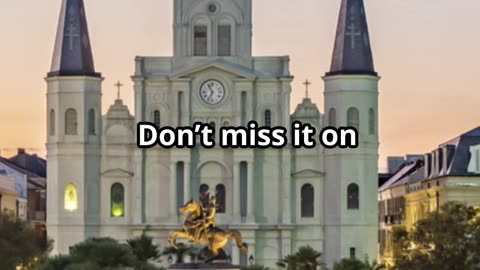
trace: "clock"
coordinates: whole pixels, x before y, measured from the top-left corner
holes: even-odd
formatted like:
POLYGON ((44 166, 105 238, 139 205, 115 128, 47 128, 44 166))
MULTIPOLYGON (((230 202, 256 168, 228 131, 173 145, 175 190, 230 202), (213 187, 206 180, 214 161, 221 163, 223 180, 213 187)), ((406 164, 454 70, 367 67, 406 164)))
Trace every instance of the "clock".
POLYGON ((200 89, 200 95, 203 101, 208 104, 213 105, 220 103, 223 99, 225 95, 225 91, 224 87, 219 81, 215 80, 207 80, 207 81, 203 83, 200 89))

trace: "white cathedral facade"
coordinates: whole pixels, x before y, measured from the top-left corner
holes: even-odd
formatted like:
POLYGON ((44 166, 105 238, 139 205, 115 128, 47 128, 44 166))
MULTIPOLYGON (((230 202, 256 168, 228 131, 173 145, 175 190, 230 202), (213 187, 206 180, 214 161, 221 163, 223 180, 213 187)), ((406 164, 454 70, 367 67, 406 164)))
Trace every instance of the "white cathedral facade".
POLYGON ((226 250, 235 264, 255 263, 272 267, 281 258, 296 251, 297 247, 309 245, 322 252, 327 263, 351 256, 376 258, 378 237, 377 195, 378 125, 378 77, 374 69, 363 0, 342 0, 331 70, 325 74, 325 117, 307 97, 291 114, 290 102, 292 75, 289 70, 289 56, 252 57, 252 0, 174 0, 174 57, 136 57, 135 62, 134 80, 135 107, 132 113, 119 99, 102 115, 101 99, 102 77, 94 68, 83 0, 63 0, 51 70, 47 77, 47 122, 48 196, 47 225, 48 234, 55 242, 54 253, 67 253, 70 246, 90 237, 111 237, 122 240, 138 236, 146 227, 161 247, 165 246, 168 235, 182 223, 177 210, 188 200, 197 198, 200 190, 209 190, 217 195, 218 205, 217 221, 222 228, 240 230, 249 248, 248 255, 243 255, 231 244, 226 250), (200 147, 193 149, 136 148, 136 122, 149 121, 159 126, 187 126, 197 122, 211 123, 217 130, 222 126, 242 126, 252 119, 261 125, 289 127, 296 120, 311 124, 319 130, 325 126, 354 126, 359 130, 360 146, 356 149, 323 149, 320 144, 314 149, 295 149, 288 146, 282 149, 204 149, 200 147))

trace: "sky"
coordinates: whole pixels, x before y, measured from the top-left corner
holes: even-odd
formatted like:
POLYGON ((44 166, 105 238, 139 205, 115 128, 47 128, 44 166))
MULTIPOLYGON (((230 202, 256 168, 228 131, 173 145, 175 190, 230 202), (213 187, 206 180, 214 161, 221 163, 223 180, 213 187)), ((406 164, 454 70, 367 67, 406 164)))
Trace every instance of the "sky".
MULTIPOLYGON (((447 0, 365 0, 376 69, 382 78, 380 82, 379 116, 380 132, 380 168, 386 168, 386 157, 417 153, 422 154, 433 150, 442 143, 480 125, 480 20, 478 15, 480 0, 451 1, 447 0)), ((50 66, 61 0, 23 1, 0 0, 0 147, 2 156, 9 156, 19 147, 44 155, 46 136, 46 85, 44 78, 50 66)), ((114 84, 118 79, 125 84, 121 94, 128 107, 133 110, 133 89, 130 77, 134 71, 134 59, 136 55, 153 56, 172 56, 172 30, 173 0, 85 0, 96 69, 106 78, 103 84, 103 111, 108 110, 116 95, 114 84)), ((323 76, 330 64, 340 0, 253 0, 254 23, 253 52, 255 56, 276 55, 289 55, 291 59, 291 72, 294 76, 291 110, 293 111, 304 95, 303 81, 308 78, 312 83, 309 94, 323 113, 323 76)))

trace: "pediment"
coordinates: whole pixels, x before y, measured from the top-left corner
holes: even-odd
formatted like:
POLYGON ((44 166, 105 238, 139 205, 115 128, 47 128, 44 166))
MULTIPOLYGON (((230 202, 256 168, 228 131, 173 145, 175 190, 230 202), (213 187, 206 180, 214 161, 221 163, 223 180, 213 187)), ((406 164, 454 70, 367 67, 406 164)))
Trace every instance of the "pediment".
POLYGON ((240 65, 229 62, 227 62, 220 60, 211 61, 189 66, 187 68, 181 69, 173 73, 168 76, 172 79, 177 79, 187 77, 191 74, 197 73, 205 70, 214 68, 234 75, 235 76, 244 79, 248 79, 253 80, 258 77, 254 72, 240 65))
POLYGON ((114 169, 106 171, 102 173, 102 176, 113 177, 132 177, 134 174, 125 170, 117 168, 118 169, 114 169))
POLYGON ((292 173, 292 176, 297 177, 304 177, 306 178, 311 177, 315 177, 322 176, 326 173, 320 171, 308 169, 304 169, 306 170, 303 170, 292 173))

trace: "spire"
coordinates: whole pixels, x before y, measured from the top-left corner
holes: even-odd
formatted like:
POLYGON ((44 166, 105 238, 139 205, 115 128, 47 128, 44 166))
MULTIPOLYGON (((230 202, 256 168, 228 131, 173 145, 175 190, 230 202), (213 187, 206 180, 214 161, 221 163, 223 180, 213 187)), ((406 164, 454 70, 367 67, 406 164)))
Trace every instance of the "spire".
POLYGON ((95 72, 92 53, 91 49, 86 17, 83 0, 62 0, 62 4, 60 14, 51 69, 47 77, 60 76, 89 76, 100 77, 101 74, 95 72))
POLYGON ((356 74, 377 75, 374 68, 372 53, 370 45, 370 41, 366 16, 363 0, 342 0, 337 29, 333 55, 330 72, 325 75, 329 76, 343 74, 356 74))

